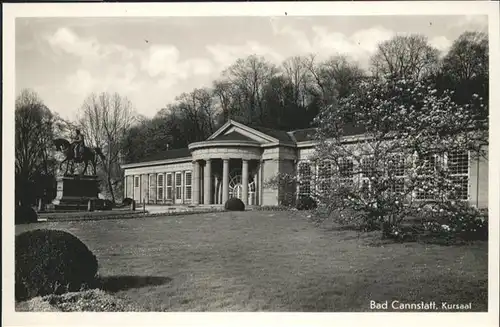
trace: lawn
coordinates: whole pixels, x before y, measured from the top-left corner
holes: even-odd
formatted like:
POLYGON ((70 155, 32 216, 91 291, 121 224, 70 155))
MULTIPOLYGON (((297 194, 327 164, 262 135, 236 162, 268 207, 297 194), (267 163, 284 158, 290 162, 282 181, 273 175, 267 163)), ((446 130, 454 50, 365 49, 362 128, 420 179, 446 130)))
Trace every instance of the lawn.
POLYGON ((461 304, 472 302, 472 311, 487 311, 487 242, 479 242, 464 246, 445 246, 416 243, 372 245, 373 235, 360 236, 354 231, 334 231, 315 226, 306 220, 300 212, 284 212, 247 211, 117 220, 53 222, 16 226, 16 233, 35 228, 50 228, 68 231, 80 238, 96 255, 99 261, 99 272, 107 281, 107 290, 122 298, 150 311, 369 311, 370 301, 398 300, 404 302, 435 301, 461 304))

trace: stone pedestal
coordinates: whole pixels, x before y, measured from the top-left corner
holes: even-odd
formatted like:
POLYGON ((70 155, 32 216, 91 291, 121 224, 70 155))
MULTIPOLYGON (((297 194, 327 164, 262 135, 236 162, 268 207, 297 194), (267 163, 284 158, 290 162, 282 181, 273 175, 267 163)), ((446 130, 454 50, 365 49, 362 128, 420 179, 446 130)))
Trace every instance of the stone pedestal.
POLYGON ((57 193, 56 197, 52 202, 54 205, 56 210, 71 210, 86 211, 88 208, 89 201, 98 202, 99 182, 97 176, 66 175, 67 176, 57 177, 57 193))

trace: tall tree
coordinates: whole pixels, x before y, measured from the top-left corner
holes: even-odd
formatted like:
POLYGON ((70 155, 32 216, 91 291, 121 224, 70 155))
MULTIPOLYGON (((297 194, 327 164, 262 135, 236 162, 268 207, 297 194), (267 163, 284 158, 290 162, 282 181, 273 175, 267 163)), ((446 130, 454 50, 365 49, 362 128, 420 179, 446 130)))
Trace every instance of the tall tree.
POLYGON ((443 69, 450 75, 452 79, 458 81, 467 80, 471 80, 475 78, 488 76, 488 38, 485 32, 467 31, 460 35, 453 43, 450 49, 443 60, 443 69))
POLYGON ((252 55, 243 59, 239 59, 232 65, 223 72, 224 79, 228 81, 234 86, 235 90, 232 94, 234 99, 238 106, 239 111, 245 123, 250 123, 263 124, 265 112, 263 97, 264 87, 278 72, 278 68, 273 64, 267 61, 263 57, 252 55))
POLYGON ((115 194, 115 187, 120 186, 122 181, 122 172, 120 166, 120 161, 122 157, 121 145, 126 132, 134 121, 134 112, 132 104, 128 99, 116 93, 111 94, 103 92, 99 94, 90 94, 84 102, 80 110, 78 122, 82 130, 86 137, 86 142, 88 145, 101 147, 106 155, 106 162, 103 167, 107 183, 107 189, 113 201, 116 201, 115 194))
MULTIPOLYGON (((488 38, 486 34, 481 32, 465 32, 454 41, 449 51, 442 60, 442 68, 436 75, 436 79, 438 84, 438 88, 442 90, 450 89, 455 91, 452 97, 456 102, 465 104, 475 94, 487 100, 489 96, 489 71, 488 38)), ((480 111, 477 112, 478 117, 484 119, 488 116, 488 112, 483 108, 476 108, 480 111)))
MULTIPOLYGON (((343 98, 353 93, 361 82, 365 77, 365 73, 356 62, 350 61, 345 55, 335 55, 330 57, 323 61, 317 62, 315 56, 311 55, 307 61, 308 69, 313 80, 312 87, 307 88, 312 96, 307 112, 309 113, 309 121, 312 121, 315 116, 319 113, 321 107, 335 104, 341 98, 343 98)), ((343 119, 352 119, 352 117, 343 117, 343 119)))
POLYGON ((215 131, 215 108, 213 104, 213 100, 212 93, 207 89, 196 89, 189 93, 184 93, 175 99, 177 102, 176 107, 181 119, 183 128, 189 137, 191 142, 202 140, 215 131))
POLYGON ((392 38, 379 44, 376 53, 371 57, 372 71, 375 76, 385 76, 389 75, 401 78, 414 78, 419 79, 427 76, 437 69, 439 61, 439 51, 430 45, 426 37, 416 34, 410 35, 399 35, 392 38))
POLYGON ((212 91, 214 98, 215 105, 219 110, 219 116, 217 119, 217 123, 221 124, 225 123, 228 119, 233 118, 236 113, 238 109, 236 105, 235 96, 236 91, 235 87, 232 83, 225 79, 221 79, 213 81, 212 91))
POLYGON ((42 186, 36 193, 44 192, 50 186, 51 180, 55 173, 55 167, 54 152, 52 146, 52 141, 54 133, 54 116, 35 92, 25 88, 16 99, 15 108, 15 162, 16 188, 17 200, 25 204, 33 202, 35 196, 39 196, 42 194, 33 194, 34 187, 38 188, 42 186))
POLYGON ((292 92, 290 100, 297 107, 301 107, 303 108, 307 106, 309 102, 309 96, 308 91, 311 86, 312 82, 312 78, 311 73, 308 68, 308 64, 307 60, 308 58, 300 56, 295 56, 289 58, 284 61, 282 65, 283 69, 283 75, 289 82, 292 89, 292 92))

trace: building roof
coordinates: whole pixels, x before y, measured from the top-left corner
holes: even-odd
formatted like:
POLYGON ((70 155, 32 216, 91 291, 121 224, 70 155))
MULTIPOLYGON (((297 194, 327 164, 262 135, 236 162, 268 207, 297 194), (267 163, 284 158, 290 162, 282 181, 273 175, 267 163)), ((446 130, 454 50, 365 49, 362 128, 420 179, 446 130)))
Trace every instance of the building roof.
MULTIPOLYGON (((315 140, 316 128, 309 128, 305 129, 301 129, 288 132, 290 133, 297 142, 311 141, 315 140)), ((363 134, 365 131, 363 127, 357 126, 350 124, 345 124, 343 128, 344 133, 342 134, 345 136, 351 136, 356 135, 363 134)))
POLYGON ((316 132, 316 128, 309 128, 305 129, 301 129, 288 132, 292 135, 296 142, 301 142, 314 140, 314 137, 316 132))
POLYGON ((146 157, 142 160, 139 162, 147 162, 163 160, 176 159, 187 157, 191 157, 190 149, 186 148, 179 148, 181 149, 176 149, 161 151, 146 157))
POLYGON ((292 137, 291 137, 287 131, 280 130, 268 128, 267 127, 255 126, 248 126, 251 128, 268 135, 277 139, 281 142, 293 143, 294 144, 295 142, 292 137))
MULTIPOLYGON (((282 142, 295 145, 298 142, 314 141, 315 139, 316 128, 309 128, 290 131, 289 132, 260 126, 249 126, 250 128, 274 138, 282 142)), ((161 151, 151 155, 138 162, 133 162, 128 164, 144 163, 156 161, 186 158, 192 157, 189 148, 182 148, 180 149, 176 149, 161 151)), ((227 134, 221 134, 210 140, 211 141, 241 141, 259 143, 253 139, 236 131, 233 131, 227 134)), ((349 136, 360 134, 364 132, 362 128, 351 125, 344 125, 344 135, 349 136)))

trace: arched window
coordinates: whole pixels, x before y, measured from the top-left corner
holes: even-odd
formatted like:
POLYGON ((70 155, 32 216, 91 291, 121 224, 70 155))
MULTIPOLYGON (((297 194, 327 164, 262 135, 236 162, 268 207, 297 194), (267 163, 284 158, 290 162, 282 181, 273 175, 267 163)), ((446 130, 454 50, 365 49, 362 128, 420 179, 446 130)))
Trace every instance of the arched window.
MULTIPOLYGON (((241 199, 242 199, 243 193, 242 180, 241 169, 235 169, 230 172, 229 177, 230 177, 229 184, 229 198, 235 197, 241 199)), ((253 176, 249 176, 248 191, 248 205, 255 205, 256 185, 254 179, 253 181, 253 176)))

